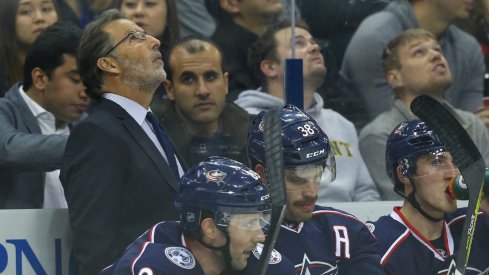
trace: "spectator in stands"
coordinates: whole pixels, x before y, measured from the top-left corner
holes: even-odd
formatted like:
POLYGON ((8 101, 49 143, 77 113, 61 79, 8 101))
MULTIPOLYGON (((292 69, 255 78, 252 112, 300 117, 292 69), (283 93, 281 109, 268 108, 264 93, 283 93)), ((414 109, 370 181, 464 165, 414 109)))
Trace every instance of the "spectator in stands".
POLYGON ((224 55, 224 67, 229 73, 229 93, 227 97, 228 101, 234 101, 240 92, 247 89, 256 88, 258 85, 254 82, 252 74, 247 65, 248 48, 257 40, 258 36, 264 33, 268 26, 277 22, 279 17, 283 11, 283 1, 279 0, 244 0, 240 1, 230 0, 206 0, 206 5, 208 10, 214 17, 217 23, 216 29, 211 38, 220 48, 224 55))
POLYGON ((211 15, 206 8, 205 4, 205 0, 178 0, 176 3, 180 28, 181 37, 184 38, 190 36, 199 36, 208 38, 214 33, 216 26, 214 19, 211 15))
POLYGON ((405 275, 418 274, 446 274, 445 262, 449 262, 456 249, 454 240, 447 224, 444 219, 445 214, 455 212, 457 208, 457 201, 448 195, 447 191, 450 180, 460 173, 454 163, 451 155, 434 131, 419 119, 402 121, 398 126, 394 128, 387 139, 385 159, 388 174, 396 191, 404 200, 402 207, 395 207, 391 214, 380 218, 369 226, 378 239, 381 258, 381 264, 387 274, 405 275))
POLYGON ((390 42, 384 51, 383 64, 386 80, 392 89, 396 99, 389 110, 382 113, 370 123, 364 127, 360 133, 360 150, 383 200, 396 200, 397 198, 390 181, 385 172, 385 144, 390 133, 394 127, 404 120, 415 119, 409 108, 413 99, 417 96, 425 94, 447 103, 447 107, 452 110, 477 145, 485 159, 489 164, 489 135, 483 123, 472 113, 455 108, 442 99, 452 82, 452 74, 449 66, 435 37, 429 32, 423 29, 411 29, 400 34, 390 42))
MULTIPOLYGON (((371 178, 358 148, 358 142, 357 133, 352 123, 339 114, 332 110, 323 108, 323 99, 315 91, 323 83, 326 73, 326 68, 318 45, 310 34, 306 25, 298 22, 295 34, 296 58, 303 58, 304 98, 304 110, 316 120, 323 131, 327 133, 336 158, 338 176, 332 184, 322 184, 319 191, 318 204, 323 205, 328 202, 335 201, 371 201, 379 199, 379 195, 371 178)), ((248 90, 241 93, 235 102, 250 113, 254 114, 284 105, 284 83, 285 59, 291 57, 291 29, 288 21, 284 20, 270 27, 257 41, 250 50, 250 65, 261 85, 258 90, 248 90)))
POLYGON ((28 49, 41 32, 49 26, 55 23, 58 19, 58 15, 57 8, 53 0, 0 0, 0 7, 0 97, 14 84, 22 80, 24 62, 28 49))
POLYGON ((93 20, 102 12, 112 7, 114 0, 56 0, 57 4, 59 8, 60 14, 62 20, 67 20, 76 24, 83 27, 85 26, 93 20))
MULTIPOLYGON (((474 16, 478 27, 477 31, 476 36, 481 44, 481 45, 485 59, 486 68, 486 72, 489 70, 489 0, 475 0, 476 5, 474 9, 474 16)), ((489 96, 489 77, 486 73, 485 77, 485 96, 489 96)))
POLYGON ((145 33, 143 29, 133 22, 125 18, 119 11, 112 9, 103 13, 94 21, 87 26, 81 40, 77 55, 80 75, 90 97, 94 99, 89 117, 76 126, 68 140, 60 174, 69 208, 70 221, 74 234, 74 256, 79 266, 80 274, 96 274, 105 266, 111 262, 138 236, 153 224, 163 220, 173 220, 177 218, 177 213, 173 203, 177 180, 184 173, 165 130, 161 125, 149 108, 155 90, 166 77, 159 48, 160 42, 155 38, 145 33))
MULTIPOLYGON (((473 35, 477 39, 481 46, 484 57, 486 68, 486 72, 484 76, 484 96, 489 98, 489 0, 474 0, 474 9, 471 17, 463 20, 459 20, 456 24, 469 33, 473 35)), ((483 121, 488 128, 489 126, 489 102, 485 101, 484 104, 484 108, 478 110, 478 115, 483 121)))
POLYGON ((310 27, 311 35, 317 39, 319 44, 325 45, 321 48, 328 69, 326 79, 322 86, 316 90, 325 100, 324 107, 335 110, 353 123, 358 132, 370 121, 368 116, 366 106, 363 98, 357 89, 355 89, 350 81, 340 74, 340 69, 343 56, 347 46, 355 31, 364 18, 384 8, 391 0, 303 0, 298 2, 300 5, 302 18, 310 27))
MULTIPOLYGON (((159 49, 163 57, 164 62, 166 67, 167 61, 167 55, 169 51, 179 39, 179 26, 175 4, 175 0, 154 0, 150 1, 144 0, 115 0, 116 8, 120 9, 121 13, 134 22, 149 34, 162 42, 159 49)), ((154 96, 154 101, 158 102, 164 100, 166 93, 162 84, 157 89, 154 96)))
POLYGON ((247 161, 246 152, 247 134, 251 119, 248 113, 233 103, 225 103, 226 95, 228 91, 228 73, 224 71, 222 64, 223 60, 221 52, 214 43, 209 40, 193 38, 181 40, 170 52, 168 68, 168 78, 164 82, 168 98, 161 102, 153 102, 152 108, 166 129, 169 129, 169 135, 188 166, 192 165, 214 155, 222 156, 243 162, 247 161))
POLYGON ((77 27, 63 23, 55 23, 40 34, 27 53, 24 68, 24 81, 14 84, 0 101, 0 159, 0 209, 11 208, 67 208, 62 185, 59 180, 59 170, 65 147, 71 127, 69 123, 80 119, 87 106, 89 100, 79 76, 75 59, 76 51, 82 32, 77 27))
MULTIPOLYGON (((342 58, 349 41, 360 24, 366 17, 374 13, 383 9, 391 0, 351 0, 347 1, 343 0, 299 0, 302 18, 311 28, 311 34, 317 39, 322 39, 327 41, 329 49, 336 63, 331 65, 331 67, 339 68, 341 65, 342 58)), ((328 66, 328 71, 331 69, 328 66)))
POLYGON ((144 0, 115 0, 116 7, 129 19, 135 23, 149 34, 161 41, 160 51, 164 56, 170 50, 179 39, 179 25, 176 7, 175 0, 154 0, 150 1, 144 0))
POLYGON ((482 54, 479 45, 475 39, 452 24, 455 19, 468 17, 472 6, 472 0, 433 1, 429 0, 394 0, 383 10, 370 16, 362 22, 348 45, 342 64, 342 73, 349 79, 364 98, 371 120, 381 113, 392 107, 394 99, 393 93, 383 75, 381 59, 382 51, 393 38, 403 31, 412 28, 422 28, 434 34, 442 49, 454 76, 453 84, 444 94, 444 98, 455 107, 467 111, 474 112, 482 106, 482 99, 484 67, 482 54))

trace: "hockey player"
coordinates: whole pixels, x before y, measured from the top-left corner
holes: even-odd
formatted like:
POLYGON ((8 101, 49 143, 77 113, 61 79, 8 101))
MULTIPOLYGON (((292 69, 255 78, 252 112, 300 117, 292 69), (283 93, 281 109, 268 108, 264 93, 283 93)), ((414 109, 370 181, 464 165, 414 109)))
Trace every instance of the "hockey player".
POLYGON ((454 212, 457 208, 456 200, 449 195, 447 189, 451 178, 458 175, 459 171, 453 162, 452 156, 446 149, 432 129, 419 119, 403 121, 389 135, 386 146, 386 167, 387 173, 393 182, 395 192, 405 199, 402 207, 395 207, 392 213, 369 225, 372 231, 378 238, 380 245, 381 263, 387 274, 413 274, 422 275, 445 274, 449 257, 454 255, 455 245, 450 229, 444 219, 445 214, 454 212))
MULTIPOLYGON (((275 246, 275 250, 292 263, 296 274, 384 274, 380 264, 376 239, 362 222, 352 215, 342 211, 327 207, 322 207, 315 204, 317 198, 321 177, 326 177, 326 182, 331 183, 335 177, 335 160, 327 136, 310 116, 303 112, 293 105, 287 105, 280 110, 281 119, 287 202, 285 218, 280 230, 275 246)), ((248 155, 251 167, 266 181, 267 173, 265 160, 264 129, 264 112, 260 112, 250 128, 248 140, 248 155)), ((255 257, 250 257, 250 268, 260 253, 253 252, 255 257)), ((276 267, 271 264, 269 268, 271 272, 276 267)))
POLYGON ((170 275, 179 274, 197 274, 216 275, 244 269, 247 265, 248 257, 257 244, 265 240, 264 227, 267 223, 270 209, 269 189, 261 180, 257 174, 242 164, 226 158, 213 157, 192 167, 180 180, 176 201, 176 205, 180 212, 180 221, 169 221, 158 223, 137 239, 114 264, 105 269, 101 274, 166 274, 170 275))

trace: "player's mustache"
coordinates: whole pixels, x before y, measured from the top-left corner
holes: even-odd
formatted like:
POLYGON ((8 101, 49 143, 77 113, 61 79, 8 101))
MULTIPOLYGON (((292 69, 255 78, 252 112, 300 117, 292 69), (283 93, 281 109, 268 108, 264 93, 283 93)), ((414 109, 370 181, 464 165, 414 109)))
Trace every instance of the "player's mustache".
POLYGON ((313 196, 315 197, 310 197, 300 201, 295 202, 294 205, 299 205, 304 204, 315 203, 317 200, 318 196, 313 196))

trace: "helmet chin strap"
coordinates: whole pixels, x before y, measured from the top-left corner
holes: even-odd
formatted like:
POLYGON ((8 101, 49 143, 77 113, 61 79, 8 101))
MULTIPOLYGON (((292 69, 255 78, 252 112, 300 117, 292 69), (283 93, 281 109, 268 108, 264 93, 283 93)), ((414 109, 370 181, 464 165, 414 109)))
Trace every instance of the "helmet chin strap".
POLYGON ((432 222, 438 222, 442 220, 443 220, 443 215, 441 218, 437 218, 433 217, 423 210, 421 206, 415 197, 416 187, 413 181, 412 185, 413 187, 413 191, 407 196, 406 196, 400 191, 396 188, 394 188, 394 191, 399 195, 410 202, 417 211, 421 214, 427 219, 432 222))
POLYGON ((225 266, 226 266, 226 270, 227 274, 232 274, 233 269, 232 264, 232 259, 230 251, 230 239, 229 235, 224 232, 223 232, 226 237, 226 243, 222 246, 218 247, 212 246, 204 242, 202 238, 198 238, 198 241, 204 246, 209 249, 216 251, 220 251, 223 253, 225 266))

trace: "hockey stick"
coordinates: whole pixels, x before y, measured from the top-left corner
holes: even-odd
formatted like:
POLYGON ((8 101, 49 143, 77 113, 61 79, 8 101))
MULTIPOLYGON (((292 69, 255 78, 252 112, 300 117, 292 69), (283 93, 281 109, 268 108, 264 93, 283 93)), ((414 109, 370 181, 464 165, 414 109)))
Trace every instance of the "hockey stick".
POLYGON ((457 257, 455 264, 452 263, 448 274, 464 274, 469 257, 479 208, 482 195, 483 179, 486 166, 484 160, 476 146, 468 134, 451 112, 443 104, 431 97, 426 95, 422 95, 414 99, 411 105, 412 112, 434 129, 437 134, 450 152, 464 179, 469 191, 469 201, 468 205, 457 257))
POLYGON ((266 166, 270 191, 272 208, 271 211, 271 216, 270 229, 264 244, 257 267, 255 274, 264 275, 266 272, 272 251, 276 241, 281 226, 285 211, 286 204, 285 191, 285 185, 283 159, 282 139, 282 135, 280 115, 280 109, 274 109, 267 112, 264 119, 264 136, 265 148, 266 166))

